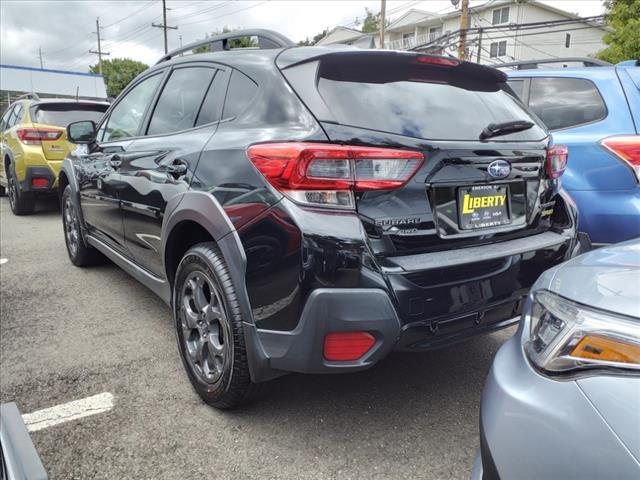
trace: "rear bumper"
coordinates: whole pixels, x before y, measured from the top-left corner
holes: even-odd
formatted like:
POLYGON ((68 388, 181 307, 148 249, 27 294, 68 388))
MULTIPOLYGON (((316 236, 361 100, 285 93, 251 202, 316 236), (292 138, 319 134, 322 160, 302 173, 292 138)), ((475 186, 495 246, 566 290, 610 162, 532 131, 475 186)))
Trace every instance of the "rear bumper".
POLYGON ((366 369, 387 355, 399 337, 400 323, 393 305, 388 295, 384 290, 368 288, 360 289, 317 289, 312 292, 305 306, 298 325, 295 330, 288 332, 264 330, 257 330, 263 347, 270 360, 270 367, 281 371, 305 373, 326 373, 366 369), (347 331, 367 331, 375 337, 375 343, 359 360, 347 362, 330 362, 323 357, 323 347, 325 335, 330 332, 344 332, 347 331))
MULTIPOLYGON (((570 257, 576 250, 576 235, 571 231, 564 235, 550 232, 526 238, 526 243, 516 240, 480 247, 474 247, 474 258, 483 258, 481 262, 471 262, 460 266, 468 272, 479 266, 485 269, 474 275, 464 274, 455 280, 457 273, 444 266, 449 262, 451 251, 428 255, 428 260, 435 268, 428 268, 415 271, 382 275, 384 288, 319 288, 312 291, 305 304, 297 327, 292 331, 256 330, 271 370, 285 372, 314 373, 335 373, 360 370, 370 367, 393 350, 425 350, 457 342, 472 336, 491 332, 517 323, 528 290, 542 272, 570 257), (366 331, 375 336, 375 344, 365 355, 356 361, 344 362, 329 362, 323 356, 324 338, 329 332, 366 331), (492 259, 496 250, 502 252, 502 256, 492 259), (448 273, 451 277, 450 281, 441 278, 448 273), (439 280, 430 282, 431 277, 439 280)), ((459 252, 462 258, 467 253, 459 252)))
POLYGON ((57 191, 57 174, 50 168, 46 166, 30 166, 25 168, 25 176, 24 180, 20 181, 20 188, 22 193, 45 194, 57 191), (38 186, 33 184, 35 179, 46 179, 47 183, 46 186, 38 186))

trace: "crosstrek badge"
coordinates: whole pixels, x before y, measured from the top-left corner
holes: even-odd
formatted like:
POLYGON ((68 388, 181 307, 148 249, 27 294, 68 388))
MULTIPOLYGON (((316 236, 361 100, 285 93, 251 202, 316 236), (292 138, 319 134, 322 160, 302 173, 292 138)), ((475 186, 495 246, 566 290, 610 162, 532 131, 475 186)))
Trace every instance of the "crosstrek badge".
POLYGON ((465 194, 463 197, 463 214, 473 213, 477 208, 495 207, 500 206, 500 207, 505 205, 506 195, 494 195, 478 197, 471 196, 470 194, 465 194))

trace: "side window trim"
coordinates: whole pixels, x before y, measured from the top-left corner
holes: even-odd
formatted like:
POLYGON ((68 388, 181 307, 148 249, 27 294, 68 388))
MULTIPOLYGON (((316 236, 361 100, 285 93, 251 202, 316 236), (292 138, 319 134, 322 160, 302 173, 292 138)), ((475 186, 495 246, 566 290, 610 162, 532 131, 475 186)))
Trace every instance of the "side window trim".
MULTIPOLYGON (((197 126, 205 126, 203 125, 198 125, 198 120, 200 116, 203 107, 210 90, 212 87, 217 76, 223 72, 217 69, 213 76, 210 80, 208 85, 205 91, 205 93, 199 106, 194 120, 194 124, 192 128, 194 128, 197 126)), ((220 121, 215 122, 211 123, 216 123, 220 121)))
POLYGON ((22 103, 18 103, 14 108, 9 120, 9 128, 13 128, 18 122, 22 117, 23 111, 23 107, 22 103))
POLYGON ((524 104, 528 106, 529 104, 530 91, 531 83, 531 77, 516 77, 521 79, 524 80, 523 87, 523 95, 522 100, 524 104))
MULTIPOLYGON (((110 121, 112 112, 122 101, 136 86, 154 76, 159 75, 161 76, 159 85, 156 89, 152 102, 147 106, 143 115, 141 125, 145 123, 149 108, 149 106, 156 100, 159 89, 164 85, 169 69, 163 69, 161 70, 156 70, 145 76, 140 78, 136 81, 129 84, 125 90, 119 95, 117 101, 113 103, 103 116, 103 120, 97 128, 97 132, 105 126, 102 137, 104 138, 104 134, 109 121, 110 121)), ((140 126, 135 136, 103 142, 106 144, 117 143, 126 140, 132 140, 140 137, 140 126)))
MULTIPOLYGON (((170 78, 171 72, 183 68, 192 68, 196 67, 205 68, 210 68, 217 71, 214 75, 208 88, 209 89, 218 75, 224 75, 223 79, 225 92, 223 98, 225 98, 230 76, 230 68, 220 64, 212 62, 207 62, 197 61, 173 66, 168 70, 157 91, 151 104, 151 106, 145 114, 141 127, 140 137, 147 137, 151 138, 159 136, 165 136, 172 135, 220 123, 223 120, 219 120, 206 124, 194 126, 190 128, 177 131, 148 135, 147 134, 151 120, 161 94, 170 78)), ((219 113, 218 118, 222 118, 224 99, 219 106, 219 113)), ((198 116, 206 97, 207 89, 199 107, 198 116)))

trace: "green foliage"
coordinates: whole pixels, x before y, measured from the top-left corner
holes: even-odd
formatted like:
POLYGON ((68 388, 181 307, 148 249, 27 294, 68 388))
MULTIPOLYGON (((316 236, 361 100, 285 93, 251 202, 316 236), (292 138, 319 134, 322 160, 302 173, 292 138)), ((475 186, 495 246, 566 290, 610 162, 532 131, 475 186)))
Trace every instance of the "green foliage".
POLYGON ((299 41, 297 45, 300 46, 311 46, 316 44, 316 43, 327 35, 329 31, 328 29, 324 29, 323 31, 315 35, 311 40, 307 37, 305 40, 299 41))
POLYGON ((607 11, 606 15, 609 26, 613 28, 613 32, 609 32, 603 37, 604 41, 608 46, 597 54, 598 58, 613 63, 617 63, 624 60, 640 60, 640 0, 605 0, 605 6, 607 11))
MULTIPOLYGON (((107 91, 108 98, 114 98, 137 76, 144 71, 149 68, 146 64, 126 58, 115 58, 108 60, 103 60, 102 65, 103 74, 107 91)), ((96 65, 90 66, 90 72, 95 73, 99 73, 99 67, 97 63, 96 65)))
MULTIPOLYGON (((375 14, 369 9, 365 7, 366 16, 363 22, 361 31, 364 33, 372 33, 380 31, 380 13, 375 14)), ((385 22, 385 26, 389 26, 390 22, 388 19, 385 22)))
MULTIPOLYGON (((242 37, 240 38, 231 40, 229 43, 229 48, 240 48, 257 47, 258 45, 257 41, 251 37, 242 37)), ((232 31, 229 27, 224 26, 222 32, 216 31, 206 35, 205 40, 211 37, 218 35, 222 33, 228 33, 232 31)), ((203 53, 211 51, 210 45, 204 45, 193 50, 193 53, 203 53)))

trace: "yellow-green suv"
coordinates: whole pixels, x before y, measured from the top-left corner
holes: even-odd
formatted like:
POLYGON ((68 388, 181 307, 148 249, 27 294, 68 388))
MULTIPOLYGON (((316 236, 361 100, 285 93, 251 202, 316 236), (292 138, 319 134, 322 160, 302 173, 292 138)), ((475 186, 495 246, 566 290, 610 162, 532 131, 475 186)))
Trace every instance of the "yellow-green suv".
POLYGON ((12 212, 18 216, 34 212, 36 196, 57 192, 59 169, 67 155, 74 149, 76 145, 67 141, 66 126, 70 123, 82 120, 98 121, 109 106, 107 102, 61 99, 40 99, 37 95, 29 94, 17 99, 4 113, 0 122, 0 150, 2 161, 0 165, 0 195, 8 193, 12 212))

